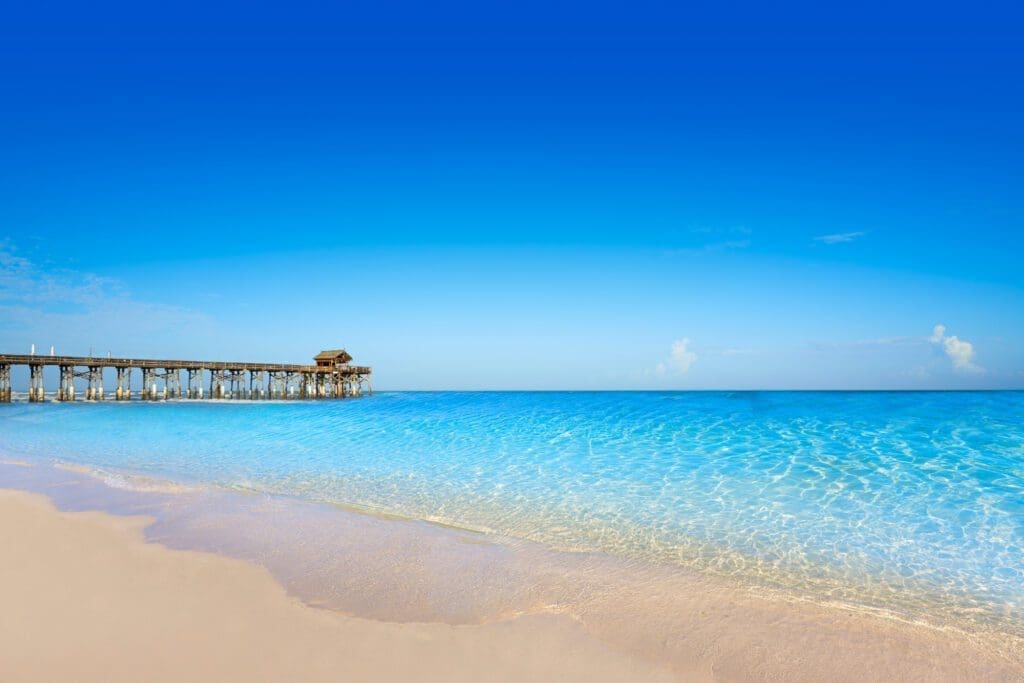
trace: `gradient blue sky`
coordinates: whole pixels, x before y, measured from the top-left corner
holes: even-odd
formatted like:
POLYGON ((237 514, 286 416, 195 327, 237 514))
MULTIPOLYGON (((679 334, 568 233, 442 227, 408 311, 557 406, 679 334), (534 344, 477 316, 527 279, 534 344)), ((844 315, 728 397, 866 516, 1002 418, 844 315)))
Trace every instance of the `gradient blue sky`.
POLYGON ((1008 5, 809 4, 549 3, 331 4, 180 4, 154 9, 99 3, 9 5, 0 26, 0 349, 18 352, 32 344, 69 353, 302 361, 321 348, 341 344, 375 369, 377 388, 946 388, 1024 386, 1024 273, 1022 255, 1024 120, 1022 11, 1008 5))

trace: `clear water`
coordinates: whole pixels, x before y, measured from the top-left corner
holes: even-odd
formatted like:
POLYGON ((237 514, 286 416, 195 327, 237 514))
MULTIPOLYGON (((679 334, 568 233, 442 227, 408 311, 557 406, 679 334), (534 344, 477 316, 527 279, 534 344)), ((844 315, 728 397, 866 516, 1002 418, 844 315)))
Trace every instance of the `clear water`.
POLYGON ((1024 393, 818 393, 812 392, 610 393, 384 393, 358 400, 290 403, 14 404, 0 407, 0 451, 13 458, 77 463, 109 473, 131 473, 186 483, 271 492, 312 500, 350 505, 540 542, 553 548, 606 553, 640 563, 674 564, 726 576, 757 586, 898 612, 911 618, 986 622, 1021 634, 1024 623, 1024 393))

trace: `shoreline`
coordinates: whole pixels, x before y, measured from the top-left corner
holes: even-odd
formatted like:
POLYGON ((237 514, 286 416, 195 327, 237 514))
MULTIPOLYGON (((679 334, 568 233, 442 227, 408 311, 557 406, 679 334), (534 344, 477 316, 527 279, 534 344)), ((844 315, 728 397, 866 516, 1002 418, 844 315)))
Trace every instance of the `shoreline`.
POLYGON ((337 680, 346 676, 359 680, 524 680, 546 676, 579 681, 670 680, 666 671, 606 649, 569 619, 552 615, 526 618, 492 626, 456 627, 439 624, 387 624, 315 609, 297 602, 263 569, 246 562, 202 552, 174 550, 143 541, 143 530, 152 520, 93 512, 60 513, 44 495, 0 489, 0 535, 8 551, 0 564, 0 595, 5 606, 0 625, 0 678, 13 681, 76 680, 90 681, 169 680, 337 680))
MULTIPOLYGON (((226 487, 211 483, 189 483, 137 473, 105 469, 64 460, 56 460, 42 465, 86 477, 108 488, 143 494, 203 492, 227 496, 257 497, 297 506, 335 510, 347 515, 425 527, 442 532, 478 537, 479 543, 505 547, 535 546, 552 555, 599 558, 610 564, 634 567, 639 563, 666 571, 697 575, 721 582, 736 590, 753 592, 780 602, 810 605, 864 615, 939 632, 955 632, 972 639, 985 631, 1004 633, 1018 640, 1024 650, 1024 624, 1011 633, 983 620, 958 625, 939 622, 895 605, 883 606, 837 597, 824 598, 821 591, 799 589, 776 582, 768 583, 751 582, 749 578, 714 571, 711 567, 696 567, 653 558, 627 558, 600 550, 552 546, 531 539, 504 535, 494 530, 464 525, 438 518, 418 518, 366 505, 305 498, 295 495, 257 488, 241 487, 226 487)), ((0 465, 21 465, 32 467, 39 465, 25 460, 0 460, 0 465)), ((310 603, 318 603, 318 596, 298 594, 298 597, 310 603)), ((908 594, 920 599, 928 594, 914 592, 904 586, 908 594)))
POLYGON ((52 496, 61 510, 106 510, 84 514, 145 515, 156 520, 139 528, 139 536, 170 553, 213 553, 260 567, 292 601, 302 600, 309 608, 378 624, 409 627, 489 628, 524 620, 553 618, 574 623, 594 645, 628 661, 689 679, 755 680, 771 676, 878 681, 896 674, 908 679, 971 677, 992 680, 1024 679, 1024 665, 1010 647, 1003 648, 991 641, 842 604, 806 603, 784 595, 726 586, 709 577, 648 572, 628 563, 616 565, 599 558, 539 550, 526 543, 500 544, 480 534, 349 510, 325 510, 315 505, 276 500, 267 495, 196 491, 155 492, 111 488, 108 483, 79 471, 48 468, 58 475, 45 484, 38 479, 47 469, 27 462, 17 465, 7 461, 0 486, 33 490, 28 482, 34 478, 37 492, 52 496), (335 585, 336 593, 318 599, 316 591, 327 581, 335 585), (11 468, 21 470, 21 483, 12 480, 11 468), (295 554, 291 551, 312 544, 318 546, 295 554))

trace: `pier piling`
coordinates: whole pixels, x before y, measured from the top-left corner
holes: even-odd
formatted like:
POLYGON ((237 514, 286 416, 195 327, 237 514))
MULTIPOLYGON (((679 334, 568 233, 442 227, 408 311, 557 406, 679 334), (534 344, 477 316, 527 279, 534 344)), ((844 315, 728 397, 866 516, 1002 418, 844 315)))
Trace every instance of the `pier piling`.
POLYGON ((251 400, 260 400, 265 398, 263 386, 263 371, 251 370, 250 375, 249 394, 251 400))
POLYGON ((117 387, 115 393, 115 400, 130 400, 131 396, 130 375, 130 369, 123 366, 116 367, 117 377, 117 387))
POLYGON ((12 398, 10 371, 10 365, 6 364, 0 364, 0 402, 6 403, 11 402, 12 398))
POLYGON ((57 397, 58 401, 75 401, 75 389, 74 385, 75 373, 73 366, 59 365, 60 380, 57 397))
POLYGON ((45 400, 45 394, 43 382, 43 364, 29 364, 30 371, 29 402, 41 402, 45 400))
POLYGON ((103 388, 102 367, 98 366, 89 366, 86 372, 86 376, 88 384, 86 395, 87 400, 99 401, 103 400, 103 388))
POLYGON ((192 399, 203 399, 203 392, 202 381, 204 370, 203 368, 191 368, 187 370, 187 398, 192 399))
POLYGON ((182 399, 181 378, 181 370, 178 368, 170 368, 165 371, 165 384, 168 394, 168 398, 173 399, 182 399))

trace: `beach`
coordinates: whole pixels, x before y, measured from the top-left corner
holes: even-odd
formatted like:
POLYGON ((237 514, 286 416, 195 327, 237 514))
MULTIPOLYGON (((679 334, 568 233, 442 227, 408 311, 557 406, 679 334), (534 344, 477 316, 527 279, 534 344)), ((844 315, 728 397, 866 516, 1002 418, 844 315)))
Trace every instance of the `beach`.
MULTIPOLYGON (((1020 443, 1024 396, 1019 393, 720 393, 394 393, 348 402, 163 402, 12 404, 3 411, 0 488, 5 490, 4 541, 6 679, 60 677, 54 667, 139 652, 138 661, 167 661, 173 631, 188 634, 174 666, 239 666, 237 678, 344 670, 357 680, 464 676, 482 680, 576 679, 607 680, 1021 680, 1024 676, 1020 443)), ((169 677, 193 677, 178 668, 169 677)))
POLYGON ((1014 645, 844 606, 794 601, 782 596, 744 590, 703 577, 562 558, 466 537, 458 530, 315 506, 290 512, 291 502, 234 494, 197 494, 148 481, 135 488, 107 483, 78 471, 8 461, 0 466, 0 483, 48 493, 0 490, 0 597, 6 607, 0 629, 0 676, 7 681, 37 681, 72 678, 83 681, 217 679, 228 680, 738 680, 1021 680, 1024 668, 1014 645), (466 603, 487 611, 504 600, 507 608, 522 597, 502 592, 518 581, 567 596, 566 581, 578 591, 574 603, 548 604, 538 599, 503 614, 463 611, 444 620, 434 606, 461 592, 466 603), (341 565, 325 547, 303 551, 301 523, 285 541, 275 519, 288 528, 304 518, 319 526, 328 521, 352 542, 341 565), (324 567, 350 600, 325 604, 313 598, 324 582, 324 567), (435 565, 434 552, 453 556, 451 565, 435 565), (429 612, 435 617, 425 622, 402 617, 429 612), (532 575, 513 568, 519 561, 532 565, 532 575), (492 580, 479 578, 499 568, 492 580))

